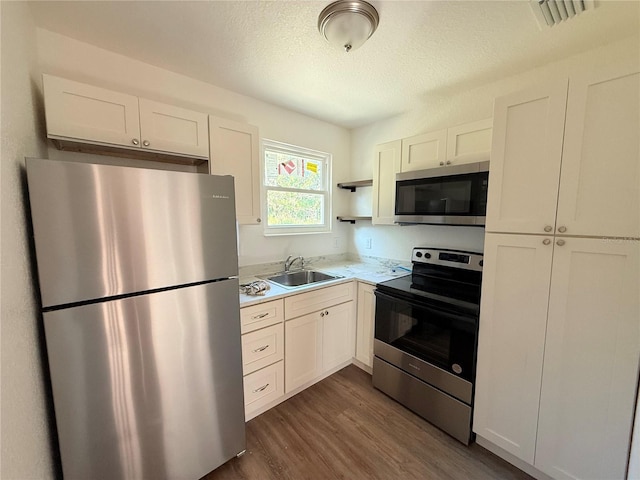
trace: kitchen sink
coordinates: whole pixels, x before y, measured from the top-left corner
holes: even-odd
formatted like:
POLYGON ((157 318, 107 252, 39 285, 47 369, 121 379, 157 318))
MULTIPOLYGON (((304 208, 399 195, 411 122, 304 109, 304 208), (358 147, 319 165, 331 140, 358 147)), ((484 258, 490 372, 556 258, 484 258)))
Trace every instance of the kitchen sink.
POLYGON ((313 270, 297 270, 299 271, 283 272, 262 276, 257 277, 277 284, 286 288, 290 288, 300 286, 342 278, 341 276, 332 275, 313 270))

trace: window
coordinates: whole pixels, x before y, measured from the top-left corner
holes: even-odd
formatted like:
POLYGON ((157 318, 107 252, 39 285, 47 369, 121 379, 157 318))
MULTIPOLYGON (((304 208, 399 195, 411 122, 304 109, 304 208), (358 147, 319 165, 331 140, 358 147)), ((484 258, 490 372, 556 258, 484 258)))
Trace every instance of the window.
POLYGON ((274 235, 329 232, 331 227, 330 196, 330 174, 331 158, 330 154, 268 140, 263 140, 264 191, 266 195, 265 210, 265 235, 274 235))

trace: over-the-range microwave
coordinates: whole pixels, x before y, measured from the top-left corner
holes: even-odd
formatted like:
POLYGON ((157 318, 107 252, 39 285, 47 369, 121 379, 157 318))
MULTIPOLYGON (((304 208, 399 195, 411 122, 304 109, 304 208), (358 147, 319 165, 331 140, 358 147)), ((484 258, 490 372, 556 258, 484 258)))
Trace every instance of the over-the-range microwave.
POLYGON ((396 176, 395 222, 401 224, 434 224, 484 226, 486 217, 489 165, 489 161, 480 162, 399 173, 396 176))

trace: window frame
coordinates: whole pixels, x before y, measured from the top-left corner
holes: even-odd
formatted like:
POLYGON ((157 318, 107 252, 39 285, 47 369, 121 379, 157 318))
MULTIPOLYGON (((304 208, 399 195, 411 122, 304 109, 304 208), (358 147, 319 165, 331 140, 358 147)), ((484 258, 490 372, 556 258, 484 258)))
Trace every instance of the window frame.
POLYGON ((261 145, 261 201, 264 236, 271 236, 298 235, 311 234, 330 233, 332 229, 332 191, 331 186, 332 154, 299 146, 262 138, 261 145), (312 190, 284 187, 266 186, 266 151, 289 154, 304 157, 323 163, 323 178, 324 190, 312 190), (323 196, 324 223, 320 225, 268 226, 268 202, 267 197, 269 191, 308 193, 323 196))

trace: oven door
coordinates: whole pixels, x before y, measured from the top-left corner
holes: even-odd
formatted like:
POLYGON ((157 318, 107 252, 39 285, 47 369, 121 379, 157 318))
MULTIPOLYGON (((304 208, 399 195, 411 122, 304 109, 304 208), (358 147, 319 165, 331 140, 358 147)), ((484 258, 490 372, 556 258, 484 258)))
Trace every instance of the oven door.
MULTIPOLYGON (((478 322, 476 316, 427 304, 419 301, 394 296, 376 290, 375 340, 409 355, 472 384, 475 376, 475 354, 478 322)), ((409 373, 414 373, 415 365, 409 365, 409 373)), ((386 356, 390 355, 393 350, 385 349, 386 356)), ((396 363, 388 358, 391 363, 396 363)))

